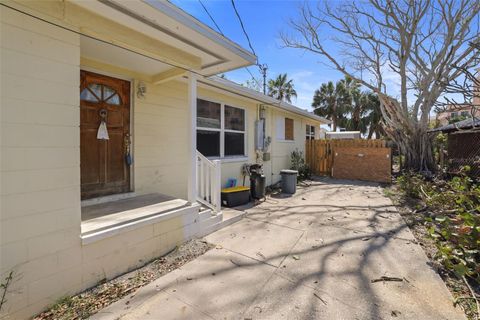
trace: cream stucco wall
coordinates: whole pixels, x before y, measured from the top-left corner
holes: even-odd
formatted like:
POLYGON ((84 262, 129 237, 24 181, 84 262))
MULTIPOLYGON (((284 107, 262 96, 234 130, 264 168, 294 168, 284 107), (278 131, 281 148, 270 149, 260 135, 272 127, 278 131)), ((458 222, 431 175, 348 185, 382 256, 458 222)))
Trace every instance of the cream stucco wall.
POLYGON ((270 118, 270 123, 269 130, 272 141, 270 148, 271 155, 270 168, 270 179, 269 184, 274 184, 280 181, 281 177, 279 172, 283 169, 290 169, 291 164, 290 157, 292 152, 296 150, 303 152, 305 151, 306 129, 307 124, 316 126, 318 132, 319 123, 304 117, 292 113, 270 108, 269 112, 270 118), (279 119, 283 119, 286 117, 294 120, 294 141, 288 141, 281 139, 277 136, 277 127, 279 119))
POLYGON ((188 117, 187 106, 187 84, 174 81, 155 86, 147 82, 147 94, 145 100, 136 99, 134 107, 134 122, 133 129, 134 133, 135 189, 136 193, 145 193, 158 192, 185 199, 187 194, 187 175, 189 166, 187 152, 188 117))

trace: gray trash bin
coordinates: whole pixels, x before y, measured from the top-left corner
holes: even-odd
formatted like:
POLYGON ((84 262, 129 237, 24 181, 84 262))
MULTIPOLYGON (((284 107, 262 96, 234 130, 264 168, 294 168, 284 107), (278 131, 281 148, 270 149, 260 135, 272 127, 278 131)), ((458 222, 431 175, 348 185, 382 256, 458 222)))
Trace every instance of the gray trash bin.
POLYGON ((281 170, 280 173, 282 178, 281 183, 281 188, 283 193, 292 194, 296 193, 296 187, 297 181, 298 171, 294 170, 290 170, 284 169, 286 170, 281 170))

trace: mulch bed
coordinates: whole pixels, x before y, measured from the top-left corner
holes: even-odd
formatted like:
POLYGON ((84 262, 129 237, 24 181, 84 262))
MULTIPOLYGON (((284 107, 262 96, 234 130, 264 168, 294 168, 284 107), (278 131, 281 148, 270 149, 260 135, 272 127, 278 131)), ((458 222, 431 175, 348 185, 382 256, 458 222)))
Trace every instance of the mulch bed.
POLYGON ((65 320, 86 319, 100 310, 128 295, 133 296, 139 288, 180 267, 211 249, 214 246, 203 240, 199 239, 189 241, 162 257, 154 260, 140 268, 111 280, 100 284, 80 294, 62 299, 49 309, 36 316, 33 320, 65 320))
MULTIPOLYGON (((438 250, 424 223, 425 221, 425 212, 422 211, 423 205, 419 200, 403 197, 395 185, 389 186, 386 193, 390 197, 421 247, 422 247, 430 261, 430 265, 440 276, 448 287, 454 298, 454 304, 459 305, 463 310, 469 320, 478 320, 477 310, 475 302, 469 289, 465 283, 454 274, 448 270, 440 263, 435 258, 438 250)), ((480 295, 480 287, 472 287, 478 297, 480 295)))

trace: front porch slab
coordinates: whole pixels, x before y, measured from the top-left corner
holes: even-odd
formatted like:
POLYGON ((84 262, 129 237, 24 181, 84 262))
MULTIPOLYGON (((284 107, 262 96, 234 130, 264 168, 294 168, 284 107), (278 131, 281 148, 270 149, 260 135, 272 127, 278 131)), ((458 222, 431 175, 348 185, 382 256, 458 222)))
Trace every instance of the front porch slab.
MULTIPOLYGON (((192 213, 198 213, 199 206, 190 204, 185 200, 175 198, 157 193, 144 195, 103 203, 96 204, 82 207, 82 218, 81 231, 82 240, 84 244, 97 240, 112 236, 119 233, 135 229, 150 224, 158 223, 163 220, 168 220, 180 215, 186 215, 192 213)), ((185 221, 186 226, 193 221, 185 221)))

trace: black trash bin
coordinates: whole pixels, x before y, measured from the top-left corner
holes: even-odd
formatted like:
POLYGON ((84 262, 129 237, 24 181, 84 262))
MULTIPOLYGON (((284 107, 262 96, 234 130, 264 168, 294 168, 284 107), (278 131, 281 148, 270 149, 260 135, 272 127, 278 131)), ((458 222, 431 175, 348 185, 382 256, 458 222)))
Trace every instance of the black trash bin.
POLYGON ((258 164, 253 164, 249 166, 250 184, 251 197, 255 199, 261 199, 265 197, 266 189, 266 177, 264 176, 263 171, 262 165, 258 164))

